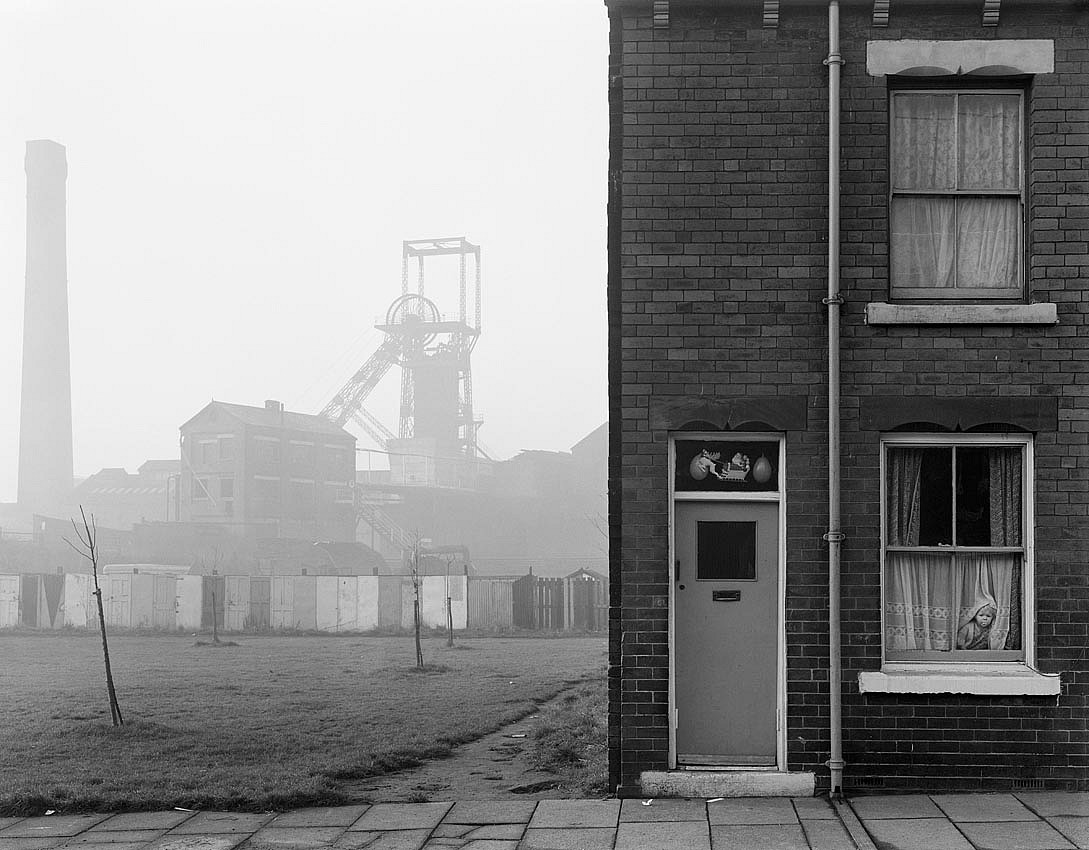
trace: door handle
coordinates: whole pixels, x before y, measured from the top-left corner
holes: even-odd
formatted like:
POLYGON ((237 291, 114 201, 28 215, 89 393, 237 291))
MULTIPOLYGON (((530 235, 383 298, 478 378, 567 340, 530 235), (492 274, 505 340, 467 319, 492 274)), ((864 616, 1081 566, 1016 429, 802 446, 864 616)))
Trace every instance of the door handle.
POLYGON ((678 582, 680 581, 680 570, 681 564, 679 558, 675 562, 675 581, 678 582))

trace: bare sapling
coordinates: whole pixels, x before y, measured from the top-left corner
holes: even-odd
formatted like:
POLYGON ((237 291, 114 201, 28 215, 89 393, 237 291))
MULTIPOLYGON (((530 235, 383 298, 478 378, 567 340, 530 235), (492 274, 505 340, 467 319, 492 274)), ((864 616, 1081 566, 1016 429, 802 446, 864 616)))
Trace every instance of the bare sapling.
POLYGON ((419 544, 418 539, 413 546, 412 577, 414 592, 414 619, 416 662, 416 667, 421 670, 424 666, 421 642, 420 599, 419 556, 419 544))
POLYGON ((94 585, 93 594, 96 600, 101 637, 107 686, 112 722, 114 726, 120 726, 124 724, 115 689, 108 647, 106 624, 101 590, 98 578, 98 563, 97 534, 93 513, 89 522, 81 505, 80 508, 83 525, 82 532, 73 519, 72 524, 81 545, 78 547, 65 537, 65 542, 78 553, 91 562, 94 585))
POLYGON ((446 602, 447 624, 447 647, 454 647, 452 611, 452 601, 450 591, 450 571, 452 562, 452 558, 448 557, 446 567, 446 602))

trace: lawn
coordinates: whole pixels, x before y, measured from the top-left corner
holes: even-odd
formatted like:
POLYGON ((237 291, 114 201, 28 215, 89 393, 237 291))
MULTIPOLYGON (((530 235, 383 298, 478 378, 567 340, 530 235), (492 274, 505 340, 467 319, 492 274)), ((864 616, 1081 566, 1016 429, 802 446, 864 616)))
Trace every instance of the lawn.
POLYGON ((603 678, 606 652, 604 638, 462 638, 450 649, 442 637, 424 640, 425 672, 415 671, 413 640, 399 637, 243 637, 232 647, 198 646, 192 636, 113 636, 109 645, 124 727, 115 730, 110 724, 100 643, 96 635, 6 634, 0 640, 0 815, 38 813, 46 807, 61 811, 143 809, 172 807, 262 810, 310 805, 336 805, 360 799, 353 789, 362 779, 446 755, 453 745, 482 736, 533 711, 538 704, 575 683, 603 678))

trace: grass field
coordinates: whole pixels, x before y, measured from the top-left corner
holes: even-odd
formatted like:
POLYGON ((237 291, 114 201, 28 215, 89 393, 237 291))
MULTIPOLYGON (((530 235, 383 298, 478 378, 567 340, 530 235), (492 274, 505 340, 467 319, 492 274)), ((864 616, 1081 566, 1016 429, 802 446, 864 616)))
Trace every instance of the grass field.
POLYGON ((116 730, 110 724, 100 644, 96 635, 11 634, 0 636, 0 815, 38 813, 46 807, 61 811, 143 809, 171 807, 265 810, 310 805, 332 805, 354 801, 353 782, 446 755, 454 745, 482 736, 533 711, 536 705, 575 683, 603 679, 606 653, 604 638, 460 638, 452 649, 439 637, 423 642, 427 671, 416 672, 411 637, 243 637, 232 647, 197 646, 192 636, 113 636, 110 643, 112 664, 125 726, 116 730))

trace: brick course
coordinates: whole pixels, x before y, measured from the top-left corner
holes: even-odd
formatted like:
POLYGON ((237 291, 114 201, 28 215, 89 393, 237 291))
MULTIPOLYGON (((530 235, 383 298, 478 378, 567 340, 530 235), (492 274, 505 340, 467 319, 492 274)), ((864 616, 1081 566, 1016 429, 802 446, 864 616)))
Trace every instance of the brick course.
MULTIPOLYGON (((979 4, 964 2, 939 12, 895 3, 889 28, 873 28, 869 5, 844 4, 842 15, 842 342, 843 585, 842 632, 845 784, 911 788, 1010 788, 1016 781, 1039 780, 1045 787, 1089 789, 1089 570, 1085 567, 1089 536, 1089 346, 1089 294, 1089 107, 1089 10, 1072 3, 1009 4, 996 30, 981 27, 979 4), (1064 675, 1061 698, 859 695, 856 674, 880 667, 879 433, 860 428, 860 404, 869 397, 1058 397, 1058 430, 1035 435, 1037 665, 1064 675), (1055 42, 1055 73, 1037 76, 1027 88, 1029 217, 1026 230, 1028 299, 1057 304, 1058 326, 867 326, 865 304, 888 299, 888 85, 864 70, 867 39, 1046 38, 1055 42)), ((828 750, 827 622, 826 327, 827 140, 826 9, 786 5, 778 29, 762 29, 759 2, 690 7, 673 3, 669 28, 653 28, 649 4, 612 3, 609 312, 610 339, 611 543, 610 729, 611 782, 633 793, 641 771, 668 767, 668 432, 650 426, 650 405, 665 399, 809 396, 808 429, 788 432, 787 595, 788 767, 815 771, 826 783, 828 750)))

